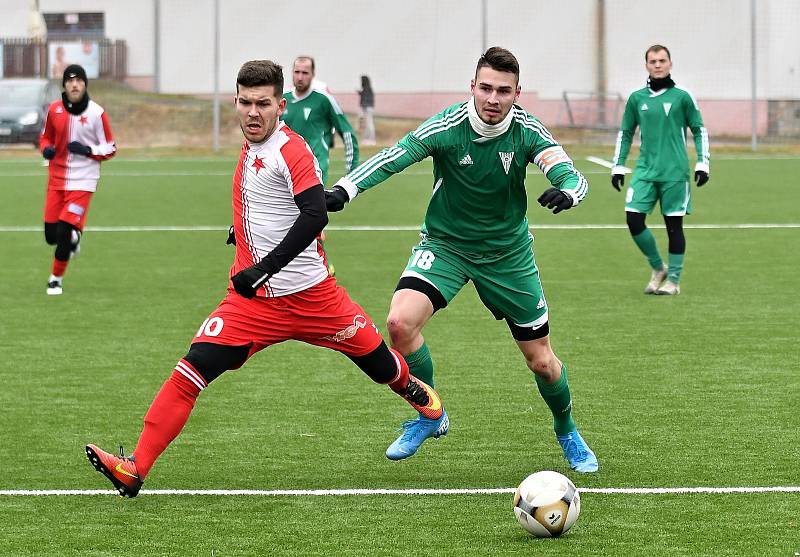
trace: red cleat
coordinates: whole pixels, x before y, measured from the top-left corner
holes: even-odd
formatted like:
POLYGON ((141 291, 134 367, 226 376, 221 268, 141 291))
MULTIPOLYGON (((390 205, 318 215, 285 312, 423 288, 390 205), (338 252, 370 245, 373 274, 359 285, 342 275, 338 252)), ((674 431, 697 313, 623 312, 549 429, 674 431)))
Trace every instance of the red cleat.
POLYGON ((88 459, 97 471, 101 473, 109 479, 120 494, 120 496, 132 498, 137 495, 143 483, 143 481, 138 474, 133 457, 126 457, 122 454, 122 450, 120 447, 120 456, 113 455, 101 449, 94 445, 90 444, 85 448, 88 459))

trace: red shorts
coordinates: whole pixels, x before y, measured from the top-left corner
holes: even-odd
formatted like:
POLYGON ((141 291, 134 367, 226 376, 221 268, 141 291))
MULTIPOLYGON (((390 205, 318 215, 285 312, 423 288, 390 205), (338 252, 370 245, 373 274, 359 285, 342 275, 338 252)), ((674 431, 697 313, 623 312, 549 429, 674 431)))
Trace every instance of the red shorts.
POLYGON ((64 221, 72 225, 79 230, 83 231, 85 222, 92 196, 94 192, 78 190, 57 190, 48 188, 46 197, 44 215, 44 222, 53 223, 59 221, 64 221))
POLYGON ((329 348, 353 356, 363 356, 377 348, 384 341, 371 319, 358 304, 351 300, 344 288, 337 285, 334 278, 328 277, 319 284, 298 293, 274 298, 257 297, 249 300, 239 295, 230 289, 226 297, 202 324, 192 342, 204 342, 232 346, 250 346, 249 357, 268 346, 292 339, 329 348))

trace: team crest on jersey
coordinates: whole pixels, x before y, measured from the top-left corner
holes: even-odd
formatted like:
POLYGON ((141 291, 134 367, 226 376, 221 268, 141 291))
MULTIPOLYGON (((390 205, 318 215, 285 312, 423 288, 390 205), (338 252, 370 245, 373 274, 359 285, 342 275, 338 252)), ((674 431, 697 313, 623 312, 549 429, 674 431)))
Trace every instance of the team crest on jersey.
POLYGON ((642 104, 642 107, 641 105, 640 110, 645 111, 649 110, 648 109, 648 105, 645 103, 646 104, 642 104))
POLYGON ((666 115, 667 115, 668 117, 671 106, 671 103, 663 103, 663 107, 666 115))
POLYGON ((307 107, 303 109, 304 115, 305 120, 308 120, 310 114, 312 110, 312 109, 307 107))
POLYGON ((508 175, 510 168, 510 166, 514 156, 514 152, 497 152, 500 157, 506 174, 508 175))

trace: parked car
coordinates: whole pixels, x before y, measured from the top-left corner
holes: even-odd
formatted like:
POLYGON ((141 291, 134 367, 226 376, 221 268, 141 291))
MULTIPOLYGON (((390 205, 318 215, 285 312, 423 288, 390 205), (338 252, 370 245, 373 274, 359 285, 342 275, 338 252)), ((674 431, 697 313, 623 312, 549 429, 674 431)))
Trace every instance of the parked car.
POLYGON ((44 79, 15 79, 0 79, 0 143, 33 143, 38 149, 38 141, 49 104, 60 97, 60 89, 55 82, 44 79))

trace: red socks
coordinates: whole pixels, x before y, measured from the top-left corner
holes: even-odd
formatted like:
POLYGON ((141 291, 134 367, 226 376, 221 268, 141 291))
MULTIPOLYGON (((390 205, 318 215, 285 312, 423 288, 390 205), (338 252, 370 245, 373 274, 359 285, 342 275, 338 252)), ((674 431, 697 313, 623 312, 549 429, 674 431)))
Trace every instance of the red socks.
POLYGON ((179 434, 188 420, 200 391, 206 386, 206 382, 188 362, 181 360, 176 366, 170 378, 165 382, 153 401, 144 419, 144 427, 134 452, 136 468, 140 478, 144 479, 156 460, 179 434))
POLYGON ((59 277, 63 277, 66 269, 68 265, 69 261, 62 261, 54 258, 52 268, 52 275, 59 277))
POLYGON ((397 374, 393 380, 389 382, 389 386, 395 393, 403 394, 408 384, 409 376, 409 368, 407 363, 401 354, 390 347, 389 349, 397 365, 397 374))

